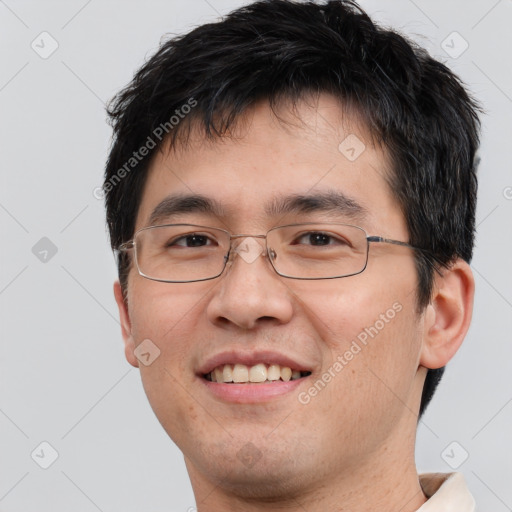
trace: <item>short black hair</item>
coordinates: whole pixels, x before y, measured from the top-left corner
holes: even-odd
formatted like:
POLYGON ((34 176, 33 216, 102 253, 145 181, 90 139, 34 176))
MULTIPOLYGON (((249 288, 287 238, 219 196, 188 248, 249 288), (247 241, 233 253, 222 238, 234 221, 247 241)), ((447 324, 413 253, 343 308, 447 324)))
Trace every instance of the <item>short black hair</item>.
MULTIPOLYGON (((113 142, 106 166, 104 186, 107 219, 112 249, 131 239, 151 157, 164 141, 173 146, 179 142, 186 144, 192 126, 203 126, 205 138, 212 140, 225 134, 256 101, 269 100, 272 109, 287 99, 295 103, 310 94, 330 93, 340 99, 340 105, 352 106, 365 123, 374 141, 384 147, 390 156, 393 168, 388 180, 407 223, 410 244, 430 252, 417 251, 415 255, 418 278, 417 302, 420 311, 430 302, 435 269, 442 265, 447 266, 457 258, 471 262, 474 241, 477 183, 476 170, 480 128, 479 113, 482 109, 457 76, 413 42, 395 31, 378 26, 353 0, 333 0, 322 3, 281 0, 263 0, 237 9, 218 22, 203 25, 186 34, 166 40, 135 75, 132 82, 112 99, 107 110, 113 130, 113 142), (138 151, 144 146, 146 157, 140 157, 138 151)), ((421 417, 445 370, 428 369, 420 407, 421 417)), ((127 278, 131 263, 129 256, 121 251, 118 257, 119 278, 126 298, 127 278)))

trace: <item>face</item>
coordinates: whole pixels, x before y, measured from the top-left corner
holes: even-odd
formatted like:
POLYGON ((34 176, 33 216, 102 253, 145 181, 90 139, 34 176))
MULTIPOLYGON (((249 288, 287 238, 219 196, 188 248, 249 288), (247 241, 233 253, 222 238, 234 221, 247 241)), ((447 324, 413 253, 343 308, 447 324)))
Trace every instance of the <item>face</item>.
MULTIPOLYGON (((346 278, 304 281, 284 278, 275 273, 266 255, 249 260, 236 253, 220 277, 207 281, 188 283, 164 283, 145 279, 132 267, 128 278, 127 309, 121 304, 128 361, 139 367, 143 384, 151 406, 163 427, 183 452, 192 481, 209 481, 242 494, 272 493, 272 489, 303 489, 342 475, 362 471, 377 471, 401 450, 413 450, 416 415, 424 376, 419 369, 423 319, 416 312, 416 273, 411 249, 394 245, 371 243, 366 271, 346 278), (208 381, 204 374, 218 366, 233 364, 280 366, 276 371, 286 379, 287 367, 302 372, 299 379, 261 383, 225 383, 208 381), (151 364, 139 364, 132 351, 147 339, 161 352, 151 364)), ((404 218, 384 178, 391 168, 386 153, 372 143, 356 117, 343 112, 334 98, 323 94, 315 102, 299 104, 297 119, 283 106, 279 116, 289 123, 280 123, 265 102, 252 108, 234 136, 206 143, 197 131, 188 149, 158 152, 152 162, 137 218, 136 229, 148 226, 152 211, 170 195, 201 194, 222 206, 222 211, 214 214, 191 210, 163 219, 160 223, 188 223, 227 229, 233 234, 264 234, 276 225, 307 222, 356 223, 371 234, 407 242, 408 236, 404 218), (315 195, 331 191, 342 194, 361 207, 356 220, 353 212, 317 210, 272 213, 266 208, 271 202, 293 195, 315 195)))

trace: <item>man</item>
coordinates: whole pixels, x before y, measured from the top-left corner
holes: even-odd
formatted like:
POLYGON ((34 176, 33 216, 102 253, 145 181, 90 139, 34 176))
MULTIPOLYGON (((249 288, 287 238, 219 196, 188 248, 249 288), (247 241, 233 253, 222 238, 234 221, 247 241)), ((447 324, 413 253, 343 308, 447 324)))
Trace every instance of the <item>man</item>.
POLYGON ((478 105, 446 67, 397 33, 377 27, 354 2, 300 3, 272 0, 244 6, 218 23, 205 25, 163 44, 109 107, 115 137, 107 165, 104 187, 112 247, 118 251, 119 281, 113 286, 120 314, 127 361, 139 368, 146 394, 162 426, 184 454, 199 512, 229 510, 472 511, 475 504, 460 475, 418 475, 414 463, 415 428, 447 364, 461 345, 471 320, 474 284, 469 264, 472 255, 476 194, 475 154, 479 143, 478 105))

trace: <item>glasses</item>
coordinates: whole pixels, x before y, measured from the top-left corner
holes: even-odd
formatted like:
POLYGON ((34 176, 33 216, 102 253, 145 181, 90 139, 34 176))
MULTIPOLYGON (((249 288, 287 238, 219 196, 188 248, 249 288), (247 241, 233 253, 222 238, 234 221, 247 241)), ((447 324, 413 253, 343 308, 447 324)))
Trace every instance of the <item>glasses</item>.
POLYGON ((407 243, 378 236, 368 236, 363 228, 351 225, 334 223, 302 223, 275 227, 269 230, 266 235, 232 234, 223 229, 190 224, 173 224, 145 227, 136 232, 133 239, 121 245, 117 250, 123 252, 133 250, 138 271, 141 276, 152 280, 171 283, 180 283, 210 280, 219 277, 223 272, 232 254, 238 254, 249 264, 261 255, 267 256, 276 273, 284 278, 310 280, 342 278, 362 273, 367 266, 370 243, 385 243, 422 250, 407 243), (241 240, 233 250, 232 239, 241 240), (266 239, 264 247, 255 239, 266 239))

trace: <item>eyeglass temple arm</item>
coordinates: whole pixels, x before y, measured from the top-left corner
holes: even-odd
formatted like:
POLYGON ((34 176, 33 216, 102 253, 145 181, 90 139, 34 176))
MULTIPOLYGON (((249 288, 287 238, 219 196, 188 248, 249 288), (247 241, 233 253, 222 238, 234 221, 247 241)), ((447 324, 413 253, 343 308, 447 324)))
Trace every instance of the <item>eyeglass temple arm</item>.
POLYGON ((117 247, 116 251, 121 252, 129 250, 133 248, 134 246, 134 241, 132 240, 125 242, 117 247))
POLYGON ((374 242, 387 243, 396 245, 410 248, 421 252, 427 254, 441 267, 448 267, 448 264, 440 259, 432 252, 426 249, 420 248, 412 245, 405 242, 399 241, 378 236, 368 236, 367 238, 368 242, 374 242))
POLYGON ((367 238, 368 242, 373 242, 388 243, 392 244, 411 248, 420 250, 424 250, 419 248, 418 248, 409 244, 405 242, 385 238, 378 236, 368 236, 367 238))

